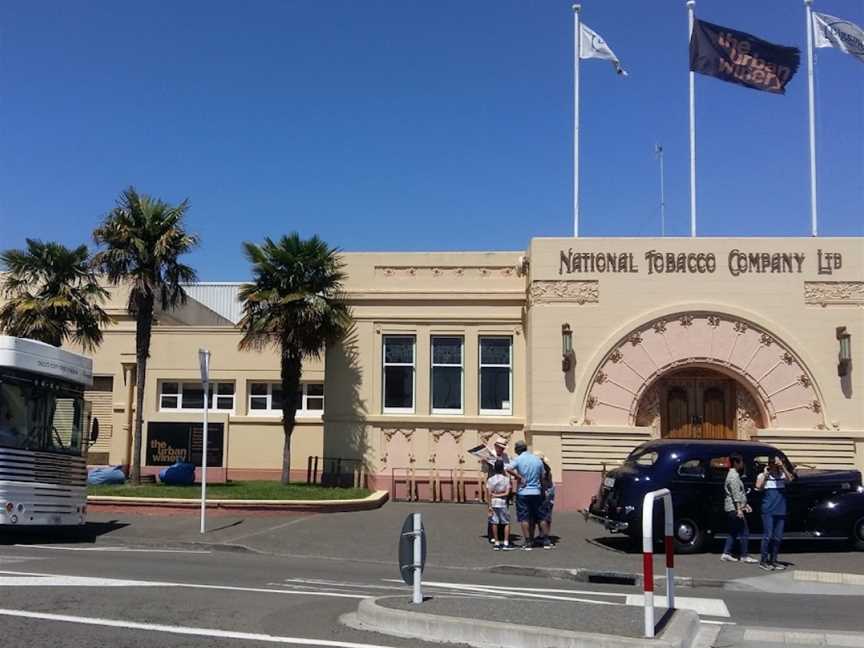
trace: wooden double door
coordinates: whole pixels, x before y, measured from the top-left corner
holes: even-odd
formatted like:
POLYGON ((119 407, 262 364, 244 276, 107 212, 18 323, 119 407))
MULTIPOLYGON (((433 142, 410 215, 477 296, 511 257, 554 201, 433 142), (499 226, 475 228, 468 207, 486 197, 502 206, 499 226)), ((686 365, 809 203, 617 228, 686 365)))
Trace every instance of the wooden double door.
POLYGON ((722 439, 736 439, 735 418, 736 386, 734 381, 711 371, 712 375, 694 375, 690 374, 674 375, 661 382, 661 428, 663 438, 722 439))

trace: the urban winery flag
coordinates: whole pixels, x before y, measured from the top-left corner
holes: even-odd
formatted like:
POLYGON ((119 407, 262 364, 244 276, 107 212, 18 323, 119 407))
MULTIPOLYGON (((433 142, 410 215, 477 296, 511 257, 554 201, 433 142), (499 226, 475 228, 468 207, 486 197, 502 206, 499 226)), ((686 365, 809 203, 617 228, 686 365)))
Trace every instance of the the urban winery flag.
POLYGON ((690 45, 690 70, 729 82, 772 93, 784 94, 786 86, 797 70, 800 62, 800 51, 796 48, 773 44, 749 34, 696 19, 694 24, 690 45))
POLYGON ((603 38, 584 24, 580 23, 581 30, 580 41, 580 59, 596 58, 611 61, 616 72, 620 75, 627 76, 628 74, 621 65, 619 60, 603 38))
POLYGON ((864 62, 864 30, 852 22, 824 14, 814 12, 812 16, 813 20, 814 40, 815 47, 819 48, 826 47, 834 47, 864 62))

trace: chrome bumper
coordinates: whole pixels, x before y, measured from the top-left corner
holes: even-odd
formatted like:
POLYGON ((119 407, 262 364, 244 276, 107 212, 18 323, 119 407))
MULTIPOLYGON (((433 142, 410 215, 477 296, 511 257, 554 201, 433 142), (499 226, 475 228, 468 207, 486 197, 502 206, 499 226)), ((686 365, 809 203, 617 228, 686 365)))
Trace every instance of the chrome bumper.
POLYGON ((586 521, 592 521, 600 524, 613 533, 622 533, 627 531, 629 527, 629 523, 612 520, 607 517, 594 514, 585 508, 582 512, 586 521))

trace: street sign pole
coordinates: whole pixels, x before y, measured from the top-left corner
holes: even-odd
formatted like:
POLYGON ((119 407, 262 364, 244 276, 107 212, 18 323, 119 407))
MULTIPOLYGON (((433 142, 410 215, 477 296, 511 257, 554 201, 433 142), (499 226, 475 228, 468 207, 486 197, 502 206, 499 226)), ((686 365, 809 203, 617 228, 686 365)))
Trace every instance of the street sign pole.
POLYGON ((413 530, 414 534, 413 541, 413 557, 414 567, 413 590, 412 603, 420 605, 423 601, 421 579, 422 581, 422 568, 423 564, 422 545, 422 528, 421 513, 413 513, 413 530))
POLYGON ((203 349, 199 349, 199 361, 204 398, 202 452, 201 485, 200 533, 205 535, 206 529, 206 501, 207 467, 208 431, 209 387, 209 374, 210 354, 209 350, 203 349))

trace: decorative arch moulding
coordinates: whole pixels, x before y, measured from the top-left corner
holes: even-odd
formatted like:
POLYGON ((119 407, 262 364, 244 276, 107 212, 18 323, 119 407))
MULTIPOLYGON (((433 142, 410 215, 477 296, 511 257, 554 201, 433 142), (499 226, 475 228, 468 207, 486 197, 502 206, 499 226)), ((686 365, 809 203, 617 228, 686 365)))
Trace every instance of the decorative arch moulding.
POLYGON ((657 419, 656 387, 662 377, 681 369, 690 367, 714 370, 731 378, 747 392, 739 404, 749 411, 738 413, 743 419, 761 419, 766 427, 782 427, 802 429, 823 429, 827 418, 817 382, 798 354, 775 334, 744 318, 719 312, 693 311, 671 314, 649 320, 622 336, 600 361, 589 381, 583 409, 583 422, 592 425, 653 425, 657 419))

